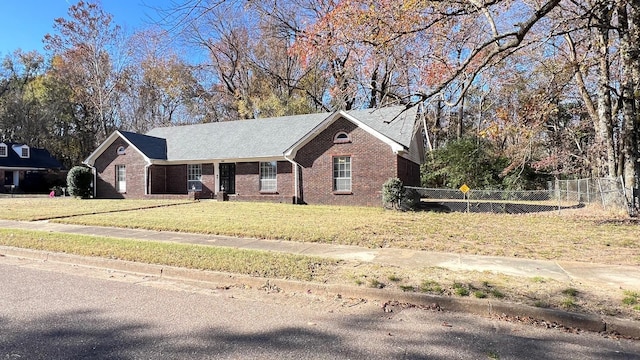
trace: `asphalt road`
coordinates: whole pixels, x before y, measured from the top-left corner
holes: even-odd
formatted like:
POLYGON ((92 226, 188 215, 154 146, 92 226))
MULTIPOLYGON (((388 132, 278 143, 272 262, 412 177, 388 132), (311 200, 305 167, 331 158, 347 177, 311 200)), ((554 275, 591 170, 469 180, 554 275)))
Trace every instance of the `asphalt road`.
POLYGON ((326 298, 307 293, 286 294, 256 289, 229 288, 219 289, 212 285, 176 282, 127 273, 0 256, 0 359, 640 359, 640 341, 607 338, 593 333, 575 333, 462 314, 412 308, 388 307, 393 312, 384 312, 381 304, 354 299, 326 298))

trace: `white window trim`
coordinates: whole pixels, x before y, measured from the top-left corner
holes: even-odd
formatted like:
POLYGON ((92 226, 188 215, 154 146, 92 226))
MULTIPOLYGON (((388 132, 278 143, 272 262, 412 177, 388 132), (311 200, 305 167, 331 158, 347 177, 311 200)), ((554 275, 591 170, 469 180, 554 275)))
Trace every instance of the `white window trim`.
POLYGON ((277 161, 272 161, 268 162, 259 162, 259 192, 268 192, 272 193, 277 192, 277 161), (266 170, 270 170, 271 166, 273 166, 273 173, 270 171, 267 173, 263 172, 266 170))
POLYGON ((340 131, 334 135, 333 142, 337 144, 344 143, 350 143, 351 141, 349 134, 343 131, 340 131))
POLYGON ((126 165, 125 165, 119 164, 121 165, 115 165, 115 171, 116 191, 119 193, 126 193, 126 165), (120 175, 124 175, 123 176, 122 180, 120 176, 120 175), (122 174, 121 174, 121 170, 122 170, 122 174))
POLYGON ((8 157, 8 146, 6 144, 2 143, 0 143, 0 157, 8 157))
POLYGON ((13 149, 20 158, 29 158, 30 156, 30 148, 26 145, 13 145, 12 147, 13 149), (26 151, 26 156, 24 153, 25 149, 26 151))
POLYGON ((333 189, 334 192, 338 192, 349 193, 352 191, 352 167, 351 156, 335 156, 332 161, 333 189), (348 164, 348 169, 336 168, 337 162, 340 159, 346 159, 349 161, 344 165, 348 164), (343 185, 348 183, 348 189, 343 185), (341 172, 345 172, 345 174, 341 174, 341 172))
POLYGON ((202 191, 202 164, 187 164, 187 191, 202 191))

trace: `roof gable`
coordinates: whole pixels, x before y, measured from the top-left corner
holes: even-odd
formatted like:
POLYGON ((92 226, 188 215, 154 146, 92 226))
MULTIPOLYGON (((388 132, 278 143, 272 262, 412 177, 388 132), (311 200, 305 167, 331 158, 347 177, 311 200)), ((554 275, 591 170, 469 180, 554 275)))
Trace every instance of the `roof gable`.
POLYGON ((414 127, 417 111, 416 107, 409 108, 401 107, 390 107, 386 108, 361 110, 345 112, 346 111, 340 111, 333 114, 285 151, 286 158, 294 158, 298 150, 327 128, 337 120, 343 118, 353 123, 388 145, 390 146, 393 152, 398 153, 402 152, 410 148, 411 143, 414 131, 414 127))
POLYGON ((144 158, 147 163, 151 163, 154 160, 167 160, 166 145, 166 139, 130 132, 116 130, 91 154, 82 163, 93 166, 97 158, 110 146, 119 138, 123 139, 127 143, 144 158))

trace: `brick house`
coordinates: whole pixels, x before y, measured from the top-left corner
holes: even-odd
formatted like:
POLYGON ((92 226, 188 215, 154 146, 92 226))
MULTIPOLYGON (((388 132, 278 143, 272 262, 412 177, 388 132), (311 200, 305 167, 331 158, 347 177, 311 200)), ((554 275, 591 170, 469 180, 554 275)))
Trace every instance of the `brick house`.
POLYGON ((30 180, 41 180, 37 177, 53 171, 63 170, 63 165, 50 154, 48 150, 39 148, 31 147, 25 144, 8 142, 0 142, 0 192, 13 192, 22 189, 24 182, 30 180))
POLYGON ((130 198, 188 196, 200 198, 219 198, 223 196, 231 200, 257 200, 294 203, 357 205, 378 206, 381 202, 382 184, 391 177, 398 177, 407 185, 419 185, 420 177, 419 166, 424 156, 422 129, 416 108, 389 107, 387 108, 304 115, 156 128, 144 135, 122 131, 113 132, 84 162, 94 171, 94 196, 98 198, 130 198))

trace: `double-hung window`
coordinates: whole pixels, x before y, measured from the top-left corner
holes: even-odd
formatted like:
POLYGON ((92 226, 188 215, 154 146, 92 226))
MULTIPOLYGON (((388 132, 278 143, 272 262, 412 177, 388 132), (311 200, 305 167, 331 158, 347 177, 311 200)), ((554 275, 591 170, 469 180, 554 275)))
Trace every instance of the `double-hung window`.
POLYGON ((119 193, 125 193, 126 191, 126 169, 125 165, 115 165, 116 185, 116 191, 119 193))
POLYGON ((0 143, 0 157, 7 157, 8 155, 7 150, 8 148, 6 144, 2 143, 0 143))
POLYGON ((339 192, 351 192, 351 157, 346 156, 333 157, 333 190, 339 192))
POLYGON ((187 187, 188 191, 202 191, 202 164, 187 164, 187 187))
POLYGON ((260 192, 277 192, 277 161, 272 161, 270 162, 260 162, 260 192))

